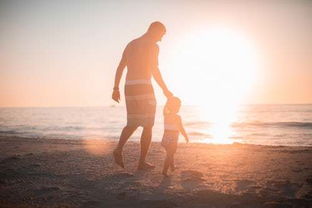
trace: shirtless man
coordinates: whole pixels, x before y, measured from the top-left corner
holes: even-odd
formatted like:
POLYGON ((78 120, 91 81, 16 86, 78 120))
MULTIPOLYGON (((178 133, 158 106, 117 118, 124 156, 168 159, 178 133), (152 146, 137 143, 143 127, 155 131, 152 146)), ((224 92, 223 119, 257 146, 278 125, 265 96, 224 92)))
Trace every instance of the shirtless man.
POLYGON ((125 94, 127 113, 127 124, 123 129, 120 136, 119 142, 113 153, 114 159, 117 164, 124 169, 124 165, 122 153, 123 147, 131 135, 139 126, 143 126, 143 130, 140 141, 141 147, 141 152, 138 167, 139 170, 149 169, 154 167, 153 165, 146 162, 145 160, 151 141, 153 127, 156 109, 156 101, 153 88, 151 82, 152 76, 162 89, 164 94, 167 98, 173 95, 168 89, 162 78, 161 74, 158 67, 158 59, 159 49, 157 42, 161 40, 166 31, 165 26, 159 22, 153 22, 149 27, 146 33, 140 37, 130 42, 126 47, 124 51, 120 62, 116 72, 112 98, 114 101, 119 102, 120 98, 119 85, 123 71, 127 66, 127 71, 125 89, 125 94))

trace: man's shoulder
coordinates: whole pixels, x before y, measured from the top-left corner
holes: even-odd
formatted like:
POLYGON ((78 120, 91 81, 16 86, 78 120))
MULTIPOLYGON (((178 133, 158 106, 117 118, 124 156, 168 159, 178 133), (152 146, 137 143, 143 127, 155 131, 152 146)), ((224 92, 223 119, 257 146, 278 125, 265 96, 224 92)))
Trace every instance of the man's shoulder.
POLYGON ((140 38, 136 38, 132 40, 128 43, 130 44, 134 44, 139 42, 140 40, 140 38))
POLYGON ((137 47, 138 43, 137 45, 138 41, 138 37, 137 39, 132 40, 127 44, 125 48, 125 52, 128 53, 134 48, 137 47))
POLYGON ((137 43, 137 39, 133 39, 135 40, 131 40, 127 45, 127 47, 130 47, 136 44, 137 43))
POLYGON ((127 44, 127 48, 143 47, 148 49, 148 48, 154 51, 159 51, 159 47, 157 43, 155 43, 143 38, 144 37, 141 37, 134 39, 127 44))

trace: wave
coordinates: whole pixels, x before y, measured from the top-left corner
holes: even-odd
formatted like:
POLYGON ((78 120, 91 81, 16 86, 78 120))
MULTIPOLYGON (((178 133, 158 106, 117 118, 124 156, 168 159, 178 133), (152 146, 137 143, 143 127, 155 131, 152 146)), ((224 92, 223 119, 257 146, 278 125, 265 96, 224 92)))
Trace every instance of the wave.
POLYGON ((192 132, 188 132, 190 136, 197 136, 206 137, 210 138, 212 136, 209 134, 197 131, 190 131, 192 132))
POLYGON ((187 126, 210 126, 211 124, 211 122, 201 121, 196 121, 192 122, 185 122, 184 125, 187 126))
MULTIPOLYGON (((282 127, 286 127, 305 128, 312 128, 312 122, 268 122, 254 121, 252 122, 235 122, 230 125, 234 128, 249 127, 277 127, 275 128, 282 127)), ((191 127, 207 128, 208 127, 213 126, 213 123, 207 122, 199 121, 197 122, 186 122, 185 125, 191 127)))
POLYGON ((236 123, 232 124, 232 127, 240 127, 251 126, 268 127, 287 127, 304 128, 312 128, 312 122, 246 122, 247 123, 243 122, 239 123, 236 123))
POLYGON ((68 131, 72 130, 73 131, 86 129, 88 127, 74 126, 51 126, 49 127, 44 127, 41 129, 39 130, 48 130, 46 131, 52 130, 65 131, 70 130, 68 131))

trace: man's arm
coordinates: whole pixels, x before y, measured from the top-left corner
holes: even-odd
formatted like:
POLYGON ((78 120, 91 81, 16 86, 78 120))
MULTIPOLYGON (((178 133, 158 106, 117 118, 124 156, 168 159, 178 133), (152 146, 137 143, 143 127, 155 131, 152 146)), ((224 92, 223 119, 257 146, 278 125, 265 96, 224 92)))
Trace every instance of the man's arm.
POLYGON ((119 84, 124 70, 127 64, 126 53, 126 48, 123 53, 122 57, 116 71, 115 78, 114 86, 113 90, 112 99, 117 102, 119 103, 120 99, 119 84))
POLYGON ((164 81, 163 80, 162 76, 158 67, 156 67, 155 69, 154 67, 152 74, 153 72, 153 76, 155 80, 162 89, 164 94, 165 94, 166 97, 168 97, 172 96, 172 94, 168 89, 164 81))
POLYGON ((162 88, 163 92, 167 98, 171 96, 172 96, 172 94, 168 89, 163 79, 160 71, 158 67, 158 59, 159 49, 157 45, 156 44, 155 51, 155 58, 154 63, 152 63, 153 68, 152 69, 152 74, 154 78, 158 85, 162 88))

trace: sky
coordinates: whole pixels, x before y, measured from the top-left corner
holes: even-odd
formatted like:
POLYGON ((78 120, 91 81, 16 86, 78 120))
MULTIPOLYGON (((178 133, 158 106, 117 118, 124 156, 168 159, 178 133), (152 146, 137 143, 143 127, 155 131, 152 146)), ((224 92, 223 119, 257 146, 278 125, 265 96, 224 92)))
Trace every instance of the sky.
MULTIPOLYGON (((201 77, 210 77, 216 75, 216 69, 204 61, 215 58, 213 52, 218 46, 209 45, 214 39, 207 40, 206 45, 202 43, 203 34, 219 27, 218 31, 234 31, 234 35, 221 40, 233 40, 222 49, 220 57, 225 64, 234 53, 247 46, 242 43, 238 47, 235 40, 242 39, 246 40, 257 60, 253 65, 257 69, 253 75, 252 84, 248 85, 248 98, 244 102, 255 104, 285 104, 312 103, 312 1, 302 0, 290 1, 286 0, 258 1, 222 1, 195 0, 191 1, 181 0, 177 1, 163 0, 154 1, 150 0, 140 1, 115 0, 91 1, 78 0, 48 1, 40 0, 34 1, 0 0, 0 107, 53 106, 109 106, 113 104, 111 97, 115 71, 124 48, 128 42, 142 35, 146 30, 150 23, 157 20, 163 22, 167 28, 167 32, 160 44, 159 67, 168 86, 173 93, 182 98, 185 104, 198 104, 203 101, 198 98, 205 96, 209 97, 209 92, 215 91, 220 94, 226 94, 225 90, 217 91, 219 81, 205 83, 201 77), (191 69, 194 62, 202 71, 191 69), (198 65, 198 56, 205 60, 198 65), (230 49, 233 53, 227 53, 230 49), (200 86, 197 82, 203 82, 200 86)), ((239 77, 246 81, 248 70, 242 71, 239 64, 236 68, 226 65, 239 76, 235 83, 240 83, 239 77)), ((164 98, 160 89, 155 85, 158 103, 164 103, 164 98)), ((227 76, 232 75, 225 70, 221 77, 234 85, 227 76)), ((246 62, 250 60, 250 55, 246 54, 246 62)), ((231 91, 234 98, 236 91, 231 91)), ((244 57, 242 52, 242 63, 244 57)))

